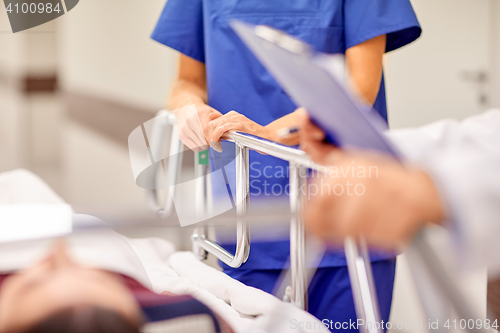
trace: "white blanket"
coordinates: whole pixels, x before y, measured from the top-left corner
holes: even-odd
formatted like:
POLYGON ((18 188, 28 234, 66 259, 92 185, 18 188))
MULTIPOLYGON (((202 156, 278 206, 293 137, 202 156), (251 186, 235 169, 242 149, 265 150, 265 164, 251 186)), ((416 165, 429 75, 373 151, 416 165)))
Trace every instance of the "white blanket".
MULTIPOLYGON (((306 327, 310 325, 311 329, 304 329, 303 332, 330 332, 317 319, 308 313, 288 303, 284 303, 277 298, 258 289, 247 286, 210 266, 198 260, 192 252, 175 252, 170 243, 160 239, 149 238, 151 239, 128 239, 134 250, 141 259, 150 279, 154 291, 158 292, 167 291, 178 294, 189 294, 206 304, 228 322, 236 332, 245 332, 250 329, 254 330, 258 327, 267 327, 269 322, 276 323, 280 317, 282 328, 292 332, 301 332, 295 328, 301 323, 306 327)), ((274 328, 270 332, 278 332, 278 329, 274 328)))

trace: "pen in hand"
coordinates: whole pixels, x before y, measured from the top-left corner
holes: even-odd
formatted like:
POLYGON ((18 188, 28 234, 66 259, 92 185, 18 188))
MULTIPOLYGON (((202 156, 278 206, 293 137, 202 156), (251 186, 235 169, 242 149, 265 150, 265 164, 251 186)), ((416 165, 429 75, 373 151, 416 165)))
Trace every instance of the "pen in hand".
POLYGON ((299 127, 286 127, 278 130, 277 133, 278 137, 286 137, 290 135, 298 132, 299 131, 299 127))

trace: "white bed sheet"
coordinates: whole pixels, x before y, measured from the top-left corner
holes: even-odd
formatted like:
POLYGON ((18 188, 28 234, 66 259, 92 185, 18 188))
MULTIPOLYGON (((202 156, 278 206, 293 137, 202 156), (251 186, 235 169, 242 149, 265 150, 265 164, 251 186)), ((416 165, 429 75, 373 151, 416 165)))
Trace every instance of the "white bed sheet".
MULTIPOLYGON (((330 332, 317 319, 308 313, 298 308, 256 288, 249 287, 197 259, 193 252, 176 252, 172 244, 161 239, 153 238, 146 239, 127 239, 142 262, 155 292, 168 291, 177 294, 189 294, 203 302, 230 324, 236 332, 244 332, 253 331, 259 327, 267 325, 268 321, 276 322, 279 316, 288 332, 302 332, 294 327, 301 323, 305 325, 310 325, 313 329, 305 329, 304 332, 330 332)), ((272 332, 278 332, 275 328, 272 332)))

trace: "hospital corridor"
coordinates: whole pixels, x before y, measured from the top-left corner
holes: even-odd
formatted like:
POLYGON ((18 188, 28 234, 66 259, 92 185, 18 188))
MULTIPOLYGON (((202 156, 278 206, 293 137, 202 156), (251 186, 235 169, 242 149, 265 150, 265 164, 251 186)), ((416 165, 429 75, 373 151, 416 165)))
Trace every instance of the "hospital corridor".
POLYGON ((272 333, 349 331, 362 333, 493 332, 500 330, 500 20, 500 0, 54 0, 6 0, 0 7, 0 332, 79 332, 272 333))

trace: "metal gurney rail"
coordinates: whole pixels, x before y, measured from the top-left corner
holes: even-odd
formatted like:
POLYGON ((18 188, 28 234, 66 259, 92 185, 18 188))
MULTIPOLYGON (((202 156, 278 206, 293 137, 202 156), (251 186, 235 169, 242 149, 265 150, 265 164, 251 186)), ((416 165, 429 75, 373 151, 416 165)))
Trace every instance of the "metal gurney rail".
MULTIPOLYGON (((249 206, 250 191, 249 184, 249 148, 290 162, 290 207, 293 214, 290 226, 290 254, 291 290, 290 301, 297 306, 307 310, 308 270, 306 260, 306 235, 303 222, 300 216, 304 199, 300 190, 307 182, 307 168, 321 171, 322 167, 312 162, 303 151, 239 132, 231 132, 228 136, 230 141, 235 142, 236 152, 236 178, 237 242, 235 254, 231 254, 209 238, 207 226, 198 227, 192 235, 193 249, 203 260, 210 253, 231 267, 240 267, 248 258, 250 251, 250 239, 249 224, 244 218, 249 206)), ((351 239, 345 239, 346 256, 358 319, 363 319, 365 323, 380 323, 380 315, 367 247, 363 242, 359 243, 351 239)), ((169 184, 176 183, 182 163, 182 144, 179 139, 177 124, 174 117, 167 111, 160 111, 156 117, 154 134, 150 143, 153 150, 162 151, 166 136, 170 138, 168 159, 163 171, 169 184)), ((208 163, 200 163, 200 159, 207 160, 203 153, 195 153, 196 207, 199 212, 206 212, 209 208, 207 176, 209 170, 208 163)), ((172 202, 175 192, 168 193, 165 205, 159 205, 155 190, 148 190, 149 205, 156 211, 160 217, 168 217, 173 211, 172 202)), ((365 324, 360 328, 367 332, 381 332, 380 328, 367 329, 365 324)))

